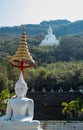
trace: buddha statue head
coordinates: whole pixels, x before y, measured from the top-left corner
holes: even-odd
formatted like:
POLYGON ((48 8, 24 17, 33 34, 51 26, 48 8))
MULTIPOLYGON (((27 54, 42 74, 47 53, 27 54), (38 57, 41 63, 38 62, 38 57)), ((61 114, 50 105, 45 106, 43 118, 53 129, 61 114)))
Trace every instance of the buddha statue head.
POLYGON ((50 25, 48 29, 48 34, 51 35, 52 35, 52 29, 50 25))
POLYGON ((27 85, 23 78, 22 74, 21 72, 19 80, 16 82, 15 87, 15 93, 17 97, 25 97, 28 89, 27 86, 27 85))

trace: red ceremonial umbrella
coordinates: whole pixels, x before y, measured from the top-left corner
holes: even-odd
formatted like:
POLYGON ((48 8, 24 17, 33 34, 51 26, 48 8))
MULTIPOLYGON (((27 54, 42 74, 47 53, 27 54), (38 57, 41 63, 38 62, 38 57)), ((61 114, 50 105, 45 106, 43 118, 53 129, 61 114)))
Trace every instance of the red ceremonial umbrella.
POLYGON ((24 78, 24 68, 29 68, 35 65, 35 62, 30 54, 26 40, 26 34, 25 30, 22 34, 22 35, 19 47, 16 52, 14 56, 12 56, 12 58, 10 60, 10 64, 14 66, 15 67, 16 67, 20 68, 24 78))

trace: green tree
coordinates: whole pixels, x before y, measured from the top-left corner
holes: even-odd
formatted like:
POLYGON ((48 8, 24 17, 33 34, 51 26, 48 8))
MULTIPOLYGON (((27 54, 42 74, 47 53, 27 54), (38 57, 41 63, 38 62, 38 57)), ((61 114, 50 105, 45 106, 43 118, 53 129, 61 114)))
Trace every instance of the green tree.
POLYGON ((5 114, 6 110, 7 102, 8 98, 12 97, 10 95, 10 93, 8 89, 4 89, 0 94, 0 112, 1 114, 5 114))
POLYGON ((78 99, 72 100, 69 102, 62 102, 63 109, 62 110, 62 114, 66 115, 68 119, 69 118, 78 118, 79 116, 79 111, 81 111, 81 101, 79 97, 78 99))

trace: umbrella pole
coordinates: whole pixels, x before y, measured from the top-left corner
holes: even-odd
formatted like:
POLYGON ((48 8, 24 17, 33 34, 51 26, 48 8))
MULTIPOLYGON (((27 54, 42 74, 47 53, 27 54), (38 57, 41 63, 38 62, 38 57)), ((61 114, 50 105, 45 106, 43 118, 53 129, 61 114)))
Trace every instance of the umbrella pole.
POLYGON ((23 78, 24 80, 24 65, 23 67, 24 62, 22 60, 20 68, 22 73, 23 78))

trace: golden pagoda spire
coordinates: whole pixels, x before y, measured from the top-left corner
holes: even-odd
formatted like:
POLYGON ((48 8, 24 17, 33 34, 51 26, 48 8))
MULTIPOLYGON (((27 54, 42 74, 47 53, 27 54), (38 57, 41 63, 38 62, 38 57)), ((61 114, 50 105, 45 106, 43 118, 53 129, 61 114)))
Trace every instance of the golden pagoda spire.
POLYGON ((34 66, 35 64, 35 62, 30 54, 27 43, 26 38, 26 33, 24 28, 23 31, 21 38, 20 44, 14 56, 12 56, 12 58, 10 60, 11 65, 12 65, 19 68, 23 71, 24 68, 28 68, 34 66))

